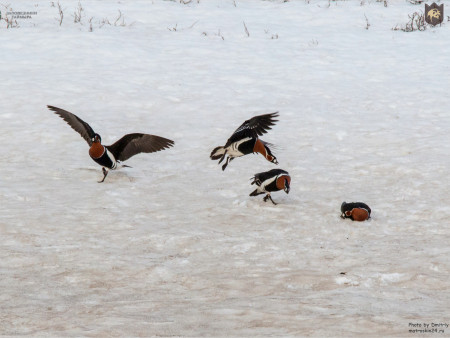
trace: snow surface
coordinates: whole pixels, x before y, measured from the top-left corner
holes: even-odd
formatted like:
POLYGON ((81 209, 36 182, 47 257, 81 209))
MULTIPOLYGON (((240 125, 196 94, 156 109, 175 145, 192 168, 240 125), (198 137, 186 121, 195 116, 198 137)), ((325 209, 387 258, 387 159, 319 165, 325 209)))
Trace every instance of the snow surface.
POLYGON ((18 20, 20 28, 7 29, 3 20, 0 29, 0 102, 0 141, 2 145, 0 168, 0 333, 5 335, 68 336, 297 336, 408 335, 409 322, 449 323, 450 224, 449 220, 450 114, 448 110, 450 37, 449 24, 412 33, 391 30, 408 22, 408 14, 424 9, 402 0, 388 0, 388 7, 377 1, 194 1, 188 5, 173 1, 82 1, 82 23, 73 23, 78 1, 61 1, 65 16, 60 27, 57 8, 49 1, 20 1, 10 4, 15 11, 38 11, 31 19, 18 20), (133 167, 110 173, 101 185, 101 169, 89 157, 85 141, 46 107, 48 103, 69 110, 88 122, 108 145, 129 132, 144 132, 172 138, 176 147, 159 153, 137 155, 126 162, 133 167), (224 172, 208 156, 213 147, 221 145, 246 118, 279 110, 279 123, 262 139, 277 145, 278 167, 253 154, 233 161, 224 172), (262 201, 262 196, 249 197, 252 174, 277 167, 291 172, 291 194, 273 193, 277 206, 262 201), (341 201, 362 201, 372 207, 372 221, 360 223, 339 219, 341 201), (121 10, 125 26, 113 25, 121 10))

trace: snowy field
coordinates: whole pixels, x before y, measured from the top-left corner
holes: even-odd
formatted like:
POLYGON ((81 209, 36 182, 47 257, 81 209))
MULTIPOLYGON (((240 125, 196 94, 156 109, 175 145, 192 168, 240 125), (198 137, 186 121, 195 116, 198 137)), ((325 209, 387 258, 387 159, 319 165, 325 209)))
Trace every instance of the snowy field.
POLYGON ((11 1, 13 11, 33 11, 32 19, 18 19, 19 28, 6 29, 6 21, 0 21, 0 141, 2 145, 0 169, 0 334, 44 336, 420 336, 409 332, 410 323, 450 323, 450 252, 449 157, 450 23, 411 33, 391 29, 407 24, 408 15, 425 8, 402 0, 373 1, 309 1, 203 0, 185 4, 173 1, 82 1, 81 22, 74 22, 78 1, 60 1, 64 16, 61 26, 56 1, 11 1), (87 143, 45 106, 49 104, 69 110, 88 122, 108 145, 127 133, 145 132, 173 139, 176 147, 159 153, 137 155, 125 163, 133 167, 111 172, 101 185, 101 168, 89 158, 87 143), (256 154, 234 160, 224 172, 208 155, 215 146, 221 145, 246 118, 279 110, 279 122, 262 140, 276 144, 277 167, 256 154), (290 194, 273 193, 277 206, 262 201, 262 196, 250 197, 252 174, 278 167, 290 172, 292 178, 290 194), (339 218, 341 201, 363 201, 372 208, 372 220, 362 223, 339 218))

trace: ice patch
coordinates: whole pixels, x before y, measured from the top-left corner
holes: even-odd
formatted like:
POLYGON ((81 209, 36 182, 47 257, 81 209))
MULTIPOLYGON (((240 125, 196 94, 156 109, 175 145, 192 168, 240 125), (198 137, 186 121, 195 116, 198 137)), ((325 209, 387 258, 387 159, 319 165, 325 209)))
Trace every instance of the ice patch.
POLYGON ((343 285, 358 286, 360 283, 357 281, 356 281, 344 276, 340 276, 335 278, 335 282, 339 285, 343 285))

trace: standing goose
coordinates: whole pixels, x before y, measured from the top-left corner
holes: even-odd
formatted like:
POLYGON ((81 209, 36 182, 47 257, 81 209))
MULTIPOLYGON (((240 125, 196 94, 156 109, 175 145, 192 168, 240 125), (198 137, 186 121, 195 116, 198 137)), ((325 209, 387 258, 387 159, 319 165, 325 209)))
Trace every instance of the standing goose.
POLYGON ((260 136, 267 132, 278 120, 274 119, 279 116, 277 111, 274 113, 256 116, 246 121, 233 133, 224 146, 219 146, 213 149, 210 155, 211 160, 216 160, 220 159, 219 164, 228 156, 226 161, 222 168, 223 171, 234 158, 243 156, 252 153, 260 153, 269 161, 273 163, 278 164, 277 160, 268 147, 270 144, 259 139, 258 136, 260 136))
POLYGON ((288 194, 290 190, 290 186, 291 178, 288 172, 284 170, 280 169, 273 169, 266 172, 258 173, 254 175, 252 185, 255 184, 257 185, 257 189, 252 192, 249 196, 256 196, 262 194, 267 194, 263 199, 265 203, 269 198, 273 204, 276 205, 271 196, 271 192, 283 190, 288 194))
MULTIPOLYGON (((174 141, 158 136, 139 133, 128 134, 124 136, 112 145, 107 146, 101 145, 101 137, 85 122, 75 115, 65 110, 49 105, 47 107, 58 115, 63 119, 76 131, 84 138, 90 147, 89 152, 90 157, 97 163, 102 166, 104 177, 99 183, 103 183, 108 173, 108 169, 117 169, 118 163, 126 160, 139 153, 151 153, 166 149, 174 145, 174 141)), ((127 167, 125 164, 121 166, 127 167)))

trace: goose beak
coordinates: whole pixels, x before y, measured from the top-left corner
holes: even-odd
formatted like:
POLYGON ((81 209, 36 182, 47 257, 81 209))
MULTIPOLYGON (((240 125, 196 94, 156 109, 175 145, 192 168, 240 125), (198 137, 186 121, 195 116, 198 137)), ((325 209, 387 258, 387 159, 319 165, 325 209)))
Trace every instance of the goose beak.
POLYGON ((285 186, 284 190, 288 195, 290 191, 290 186, 287 180, 285 180, 285 186))

